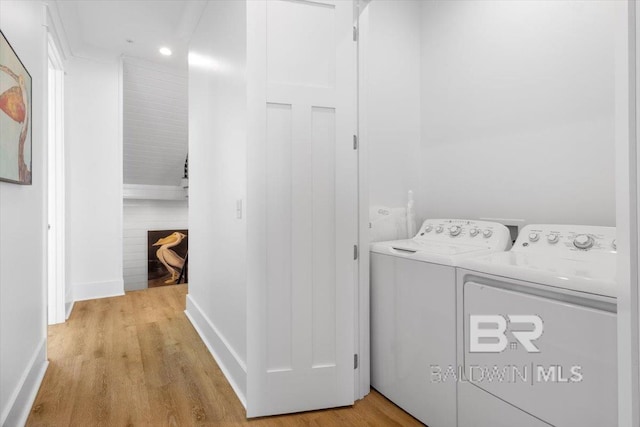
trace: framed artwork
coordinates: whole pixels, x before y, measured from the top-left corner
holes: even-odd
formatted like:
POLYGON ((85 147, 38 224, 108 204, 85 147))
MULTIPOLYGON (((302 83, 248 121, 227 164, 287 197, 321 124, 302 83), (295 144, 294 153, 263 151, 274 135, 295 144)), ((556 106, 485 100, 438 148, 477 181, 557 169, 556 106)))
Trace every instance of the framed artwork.
POLYGON ((0 180, 19 184, 32 185, 32 79, 26 68, 2 32, 0 30, 0 180))
POLYGON ((187 283, 188 243, 188 230, 184 229, 179 230, 172 229, 168 230, 150 230, 147 232, 148 264, 148 287, 150 288, 182 283, 187 283))

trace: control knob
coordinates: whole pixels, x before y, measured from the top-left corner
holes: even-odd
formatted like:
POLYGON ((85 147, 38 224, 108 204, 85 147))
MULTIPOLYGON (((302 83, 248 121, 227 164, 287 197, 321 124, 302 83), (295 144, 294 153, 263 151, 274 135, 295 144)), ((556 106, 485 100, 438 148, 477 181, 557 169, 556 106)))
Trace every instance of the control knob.
POLYGON ((574 239, 573 243, 576 248, 583 249, 590 249, 594 244, 594 239, 590 236, 585 234, 581 234, 577 236, 574 239))
POLYGON ((559 240, 559 235, 557 234, 549 234, 547 237, 547 241, 552 244, 554 244, 558 242, 559 240))
POLYGON ((433 227, 432 225, 428 225, 426 226, 424 231, 427 232, 427 233, 432 231, 433 227))
POLYGON ((443 231, 443 227, 441 226, 437 226, 435 230, 437 234, 438 233, 442 233, 443 231))
POLYGON ((612 248, 615 250, 617 250, 617 243, 615 238, 612 242, 612 248))
POLYGON ((460 226, 454 225, 449 228, 449 232, 451 236, 457 236, 461 233, 462 229, 460 226))
POLYGON ((475 228, 470 230, 470 236, 473 237, 477 236, 479 233, 479 229, 475 228))
POLYGON ((493 233, 492 230, 488 229, 487 229, 483 231, 483 235, 486 239, 487 238, 491 237, 493 233))
POLYGON ((529 241, 533 242, 537 242, 539 239, 539 234, 534 232, 535 233, 530 233, 528 237, 529 237, 529 241))

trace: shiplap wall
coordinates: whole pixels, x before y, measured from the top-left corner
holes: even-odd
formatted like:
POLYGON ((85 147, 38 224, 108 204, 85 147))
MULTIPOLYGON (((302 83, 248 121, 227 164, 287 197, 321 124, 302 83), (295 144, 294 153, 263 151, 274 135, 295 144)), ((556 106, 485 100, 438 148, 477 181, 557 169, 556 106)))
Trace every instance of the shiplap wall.
POLYGON ((188 84, 187 71, 172 68, 135 58, 125 58, 123 62, 123 128, 124 184, 179 185, 184 171, 184 164, 188 149, 188 84))
POLYGON ((147 287, 147 230, 177 229, 188 229, 188 201, 148 200, 129 200, 125 199, 123 203, 124 215, 124 284, 125 290, 132 290, 143 289, 147 287))

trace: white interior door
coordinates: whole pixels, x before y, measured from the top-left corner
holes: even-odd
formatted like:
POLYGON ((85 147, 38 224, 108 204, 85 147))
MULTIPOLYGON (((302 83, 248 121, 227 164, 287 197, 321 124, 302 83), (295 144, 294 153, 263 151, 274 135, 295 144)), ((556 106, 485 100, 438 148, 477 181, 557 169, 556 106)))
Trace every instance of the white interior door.
POLYGON ((354 149, 356 84, 356 44, 353 40, 353 5, 351 1, 270 0, 247 2, 248 32, 249 161, 248 208, 249 277, 248 298, 247 415, 251 417, 350 405, 354 397, 354 334, 357 263, 353 249, 357 242, 357 157, 354 149))

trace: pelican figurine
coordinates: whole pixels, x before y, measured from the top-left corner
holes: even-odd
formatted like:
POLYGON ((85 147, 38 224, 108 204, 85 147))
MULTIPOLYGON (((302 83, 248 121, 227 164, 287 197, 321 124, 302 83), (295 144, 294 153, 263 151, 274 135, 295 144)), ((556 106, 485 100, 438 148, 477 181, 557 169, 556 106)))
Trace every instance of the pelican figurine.
POLYGON ((17 123, 22 124, 22 129, 19 138, 18 144, 19 148, 18 159, 18 167, 19 181, 22 182, 30 183, 31 179, 31 172, 26 164, 24 160, 24 152, 25 144, 29 128, 29 122, 28 103, 26 85, 24 77, 15 73, 10 69, 4 65, 0 65, 0 70, 16 81, 17 85, 11 87, 0 95, 0 111, 4 112, 7 116, 17 123))
POLYGON ((167 269, 171 275, 170 279, 163 282, 166 284, 175 284, 179 275, 179 271, 184 265, 184 258, 181 257, 174 251, 171 248, 179 245, 186 236, 186 235, 179 232, 174 232, 168 236, 160 239, 151 246, 160 246, 156 253, 157 257, 160 261, 167 269))

